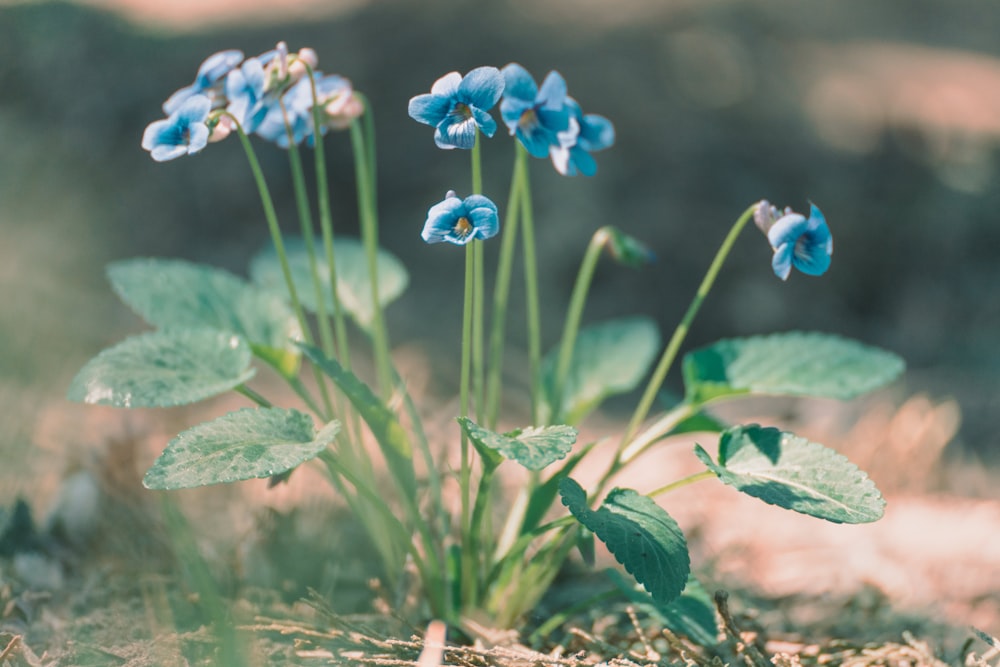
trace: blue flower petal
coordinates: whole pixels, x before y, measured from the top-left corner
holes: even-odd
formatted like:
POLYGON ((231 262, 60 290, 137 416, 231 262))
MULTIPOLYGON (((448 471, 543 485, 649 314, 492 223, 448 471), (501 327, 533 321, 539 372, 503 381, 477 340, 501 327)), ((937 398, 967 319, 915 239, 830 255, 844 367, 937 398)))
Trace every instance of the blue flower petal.
POLYGON ((544 107, 540 107, 536 111, 539 124, 553 133, 566 131, 569 127, 570 121, 570 114, 568 108, 551 109, 544 107))
POLYGON ((485 207, 472 209, 468 214, 467 218, 476 231, 471 235, 481 240, 486 240, 496 235, 499 230, 499 222, 497 212, 485 207))
POLYGON ((504 94, 505 98, 513 98, 527 103, 533 105, 538 94, 538 88, 533 78, 527 70, 517 63, 509 63, 502 71, 505 81, 504 94))
POLYGON ((199 93, 200 89, 195 83, 175 91, 162 105, 163 112, 169 115, 173 113, 188 99, 192 96, 199 93))
POLYGON ((187 147, 182 145, 164 145, 157 146, 151 150, 151 156, 154 161, 161 162, 172 160, 187 154, 188 152, 187 147))
POLYGON ((605 149, 613 145, 615 138, 615 130, 611 121, 604 117, 596 114, 586 114, 580 123, 580 133, 578 139, 578 143, 584 150, 593 152, 605 149))
POLYGON ((776 249, 780 246, 787 244, 794 244, 802 234, 806 231, 807 225, 807 221, 805 217, 797 213, 790 213, 779 218, 769 230, 767 235, 770 245, 776 249))
POLYGON ((494 118, 487 112, 477 107, 471 107, 470 110, 477 125, 484 135, 489 138, 493 137, 497 129, 497 124, 494 118))
POLYGON ((431 94, 447 97, 453 97, 457 92, 462 80, 461 73, 454 71, 443 76, 434 82, 431 89, 431 94))
POLYGON ((776 248, 772 260, 772 267, 776 276, 783 280, 787 280, 791 270, 792 264, 793 245, 785 243, 776 248))
POLYGON ((472 107, 487 111, 493 108, 500 99, 504 89, 504 78, 496 67, 480 67, 470 71, 462 80, 457 92, 457 98, 464 103, 472 107))
POLYGON ((517 137, 532 156, 538 158, 543 158, 548 157, 551 146, 559 146, 555 132, 549 132, 542 128, 537 127, 531 132, 526 132, 519 127, 516 130, 517 137))
POLYGON ((213 85, 230 71, 240 64, 244 57, 243 51, 233 49, 218 52, 208 57, 199 68, 195 83, 202 91, 213 85))
POLYGON ((558 72, 553 70, 549 72, 540 89, 536 98, 536 102, 545 108, 551 110, 558 110, 564 108, 567 96, 567 86, 565 80, 558 72))
POLYGON ((517 129, 524 112, 532 109, 533 103, 509 97, 504 97, 500 105, 500 111, 502 120, 508 128, 511 135, 514 135, 517 129))
POLYGON ((434 135, 437 146, 444 149, 458 148, 463 149, 471 149, 475 142, 477 125, 474 119, 455 114, 451 114, 442 121, 437 127, 434 135))
POLYGON ((423 94, 412 97, 407 108, 409 116, 420 123, 435 126, 445 119, 451 108, 452 104, 451 98, 435 94, 423 94))

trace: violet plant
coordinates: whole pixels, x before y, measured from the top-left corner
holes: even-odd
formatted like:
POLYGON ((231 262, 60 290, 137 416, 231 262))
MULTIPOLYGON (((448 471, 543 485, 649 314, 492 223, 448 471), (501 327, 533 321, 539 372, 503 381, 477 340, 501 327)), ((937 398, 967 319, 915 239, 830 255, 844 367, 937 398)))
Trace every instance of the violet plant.
MULTIPOLYGON (((688 352, 681 360, 684 398, 665 410, 657 400, 693 322, 742 229, 753 219, 773 249, 772 270, 784 281, 793 268, 814 277, 828 270, 833 248, 829 226, 815 204, 807 216, 760 201, 747 206, 726 235, 687 311, 664 347, 654 321, 635 316, 584 325, 583 313, 596 265, 604 253, 634 269, 654 259, 651 250, 621 229, 602 226, 591 237, 570 296, 559 343, 543 355, 530 166, 531 158, 549 158, 560 174, 592 176, 598 168, 593 154, 614 144, 614 127, 606 117, 584 113, 557 72, 549 72, 541 86, 519 64, 448 73, 408 103, 411 118, 433 127, 437 147, 469 150, 471 178, 464 198, 452 191, 428 208, 422 232, 414 215, 414 239, 465 246, 464 318, 454 331, 461 350, 459 415, 449 440, 432 443, 423 429, 420 411, 395 365, 382 311, 406 289, 407 273, 398 260, 379 246, 374 125, 369 104, 344 77, 321 74, 312 49, 290 53, 283 44, 256 58, 225 50, 206 59, 194 83, 174 93, 163 106, 168 118, 149 124, 141 143, 156 161, 173 160, 236 134, 246 153, 272 240, 251 262, 248 280, 216 268, 177 260, 146 258, 117 261, 107 268, 112 288, 153 328, 101 352, 78 373, 68 392, 72 400, 123 407, 175 406, 237 391, 254 404, 185 431, 171 441, 143 479, 147 488, 168 490, 262 478, 280 483, 302 464, 320 465, 368 533, 388 590, 408 587, 406 571, 416 571, 423 600, 414 613, 460 627, 471 617, 512 628, 536 606, 573 550, 590 559, 599 539, 642 588, 613 576, 612 586, 699 641, 714 641, 714 620, 703 589, 693 578, 683 531, 656 499, 681 487, 711 478, 774 505, 837 523, 865 523, 881 518, 885 501, 868 476, 835 451, 776 427, 722 423, 707 408, 747 396, 776 395, 851 399, 889 383, 904 370, 898 356, 832 334, 796 332, 728 339, 688 352), (525 276, 531 412, 521 428, 499 430, 507 313, 514 263, 519 257, 525 276), (633 391, 646 386, 596 485, 586 490, 570 475, 598 443, 578 441, 577 426, 609 396, 633 391), (323 135, 348 129, 354 159, 361 239, 334 234, 323 135), (695 454, 705 470, 651 489, 610 488, 613 479, 646 454, 698 432, 695 454), (287 150, 301 231, 295 238, 283 235, 251 139, 253 135, 287 150), (500 127, 491 114, 496 105, 513 141, 513 171, 503 210, 482 191, 481 143, 500 127), (271 366, 302 401, 297 407, 279 407, 251 385, 259 362, 271 366), (374 378, 368 383, 353 372, 349 325, 362 332, 374 361, 374 378), (523 465, 529 472, 515 499, 498 498, 494 485, 501 465, 523 465), (302 146, 313 148, 316 206, 308 201, 302 146), (485 242, 501 243, 488 300, 485 242), (457 470, 440 463, 454 446, 461 450, 457 470), (498 503, 507 519, 495 525, 498 503)), ((561 617, 557 615, 538 631, 547 632, 561 617)))

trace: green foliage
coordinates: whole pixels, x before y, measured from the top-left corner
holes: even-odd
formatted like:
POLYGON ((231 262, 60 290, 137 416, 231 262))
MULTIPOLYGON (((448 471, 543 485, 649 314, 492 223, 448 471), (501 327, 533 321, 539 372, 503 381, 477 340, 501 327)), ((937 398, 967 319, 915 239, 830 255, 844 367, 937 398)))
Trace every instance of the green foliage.
POLYGON ((489 456, 489 452, 497 452, 507 458, 515 461, 530 470, 539 471, 552 463, 565 457, 572 448, 578 434, 576 429, 565 425, 538 427, 528 427, 505 434, 499 434, 482 427, 467 418, 458 418, 458 422, 463 430, 481 453, 491 461, 496 460, 489 456))
POLYGON ((647 613, 657 618, 675 633, 686 636, 700 646, 712 646, 717 643, 718 627, 712 597, 702 584, 694 577, 690 575, 680 596, 666 604, 660 604, 654 601, 648 593, 625 579, 618 571, 608 569, 608 575, 626 597, 639 611, 647 613))
POLYGON ((340 429, 340 423, 334 420, 317 433, 311 417, 298 411, 278 408, 245 408, 182 432, 171 441, 144 477, 143 485, 151 489, 171 490, 268 477, 288 471, 316 456, 334 441, 340 429))
POLYGON ((396 414, 378 398, 372 390, 352 373, 343 368, 337 361, 325 357, 320 349, 302 343, 301 348, 309 360, 314 364, 341 389, 367 424, 386 458, 388 464, 399 482, 403 484, 402 492, 413 496, 416 492, 416 483, 412 463, 412 448, 408 433, 401 425, 396 414))
MULTIPOLYGON (((359 239, 337 236, 334 248, 334 259, 337 276, 337 296, 344 311, 349 314, 362 329, 369 330, 374 318, 370 274, 363 245, 359 239)), ((304 307, 313 312, 318 311, 318 301, 310 267, 310 262, 305 243, 299 237, 284 240, 289 266, 298 295, 304 307)), ((409 279, 406 269, 396 257, 384 249, 379 249, 376 260, 379 301, 379 306, 384 307, 398 298, 406 289, 409 279)), ((278 257, 272 246, 267 246, 252 260, 250 270, 253 280, 267 290, 287 298, 287 289, 278 257)), ((326 312, 332 313, 334 309, 331 287, 330 268, 322 249, 318 249, 316 261, 326 312)))
POLYGON ((571 363, 562 392, 561 406, 557 409, 551 405, 559 354, 558 347, 547 354, 542 364, 543 382, 547 389, 548 413, 551 421, 559 418, 569 424, 577 423, 609 396, 629 392, 636 388, 649 369, 659 349, 661 342, 657 325, 648 317, 629 317, 599 323, 581 329, 574 344, 571 363))
POLYGON ((297 373, 300 354, 294 342, 302 338, 302 332, 294 314, 280 297, 263 291, 231 273, 212 267, 179 260, 140 258, 115 262, 108 266, 107 274, 117 295, 148 323, 157 328, 209 328, 238 334, 246 339, 257 356, 274 366, 286 377, 297 373))
POLYGON ((586 491, 574 480, 566 477, 561 483, 559 489, 563 503, 582 525, 594 533, 625 568, 650 594, 657 603, 666 604, 675 599, 683 590, 690 572, 690 562, 686 541, 678 525, 669 514, 651 499, 630 489, 613 489, 596 512, 588 507, 586 491))
POLYGON ((718 463, 714 463, 703 448, 696 446, 697 456, 725 483, 744 493, 774 505, 837 523, 863 523, 875 521, 883 516, 885 501, 869 477, 842 455, 819 444, 777 429, 752 425, 735 427, 723 433, 719 446, 718 463))
POLYGON ((210 329, 173 329, 137 335, 105 350, 85 365, 73 380, 68 391, 68 398, 75 401, 119 407, 167 407, 192 403, 237 388, 254 376, 251 349, 244 339, 237 335, 210 329))
POLYGON ((759 394, 824 397, 847 400, 864 394, 895 380, 904 370, 904 362, 895 354, 830 334, 791 332, 765 336, 724 340, 690 353, 684 358, 683 371, 688 401, 699 404, 713 399, 743 394, 759 394))

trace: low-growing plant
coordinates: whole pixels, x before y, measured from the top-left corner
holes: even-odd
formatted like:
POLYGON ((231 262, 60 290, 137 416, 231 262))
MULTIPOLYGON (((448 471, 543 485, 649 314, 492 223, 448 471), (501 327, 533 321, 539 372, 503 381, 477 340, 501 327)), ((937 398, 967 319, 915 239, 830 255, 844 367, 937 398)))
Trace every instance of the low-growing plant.
POLYGON ((387 588, 406 587, 406 571, 417 572, 422 601, 415 613, 460 626, 472 616, 500 627, 512 627, 536 606, 574 548, 591 560, 599 539, 642 588, 613 575, 622 593, 699 640, 714 641, 713 618, 703 590, 693 578, 683 530, 655 500, 666 493, 709 477, 771 504, 837 523, 864 523, 881 518, 885 501, 867 475, 834 450, 774 427, 723 423, 705 408, 757 394, 852 399, 894 380, 904 368, 898 356, 833 335, 797 332, 729 339, 688 352, 681 360, 684 397, 665 410, 658 399, 690 328, 739 234, 752 219, 772 246, 772 272, 785 281, 793 268, 816 277, 828 269, 833 248, 828 222, 814 204, 806 215, 759 201, 743 211, 725 237, 687 311, 664 347, 654 321, 638 315, 583 326, 584 308, 596 265, 603 253, 636 269, 655 258, 649 248, 618 227, 601 227, 590 239, 568 304, 560 341, 544 355, 530 172, 531 158, 549 158, 559 174, 593 176, 598 169, 593 154, 614 144, 615 130, 608 118, 583 112, 558 72, 550 72, 540 86, 519 64, 448 73, 408 103, 411 118, 433 127, 436 146, 471 154, 471 179, 466 197, 451 191, 428 209, 421 238, 465 247, 464 316, 454 335, 460 339, 459 415, 447 441, 430 442, 405 379, 394 365, 383 310, 405 290, 409 278, 401 262, 379 246, 374 123, 369 103, 346 79, 318 72, 316 54, 308 48, 292 54, 283 44, 255 58, 234 50, 217 53, 203 62, 194 83, 174 93, 162 106, 168 117, 148 125, 141 144, 159 162, 198 152, 234 133, 247 155, 273 242, 249 264, 250 281, 216 268, 178 260, 146 258, 111 263, 107 273, 116 294, 156 330, 132 337, 100 353, 79 372, 68 391, 72 400, 123 407, 176 406, 236 390, 255 404, 186 430, 171 441, 143 479, 147 488, 168 490, 262 478, 281 483, 297 466, 315 460, 367 530, 387 588), (506 324, 513 269, 519 256, 524 273, 531 411, 523 427, 499 431, 506 324), (609 396, 635 391, 646 377, 645 388, 596 484, 587 490, 571 476, 596 443, 578 441, 577 426, 609 396), (685 432, 717 447, 693 449, 705 470, 651 489, 608 488, 616 474, 685 432), (361 239, 334 235, 323 137, 332 130, 348 130, 355 168, 361 239), (287 150, 301 231, 297 238, 283 236, 251 139, 251 134, 287 150), (490 111, 497 105, 515 148, 510 188, 503 210, 482 192, 481 143, 500 129, 490 111), (278 406, 252 386, 256 361, 271 366, 302 401, 297 408, 278 406), (506 463, 529 470, 500 525, 495 525, 497 470, 506 463), (349 324, 370 344, 375 379, 367 383, 353 372, 349 324), (484 244, 499 234, 499 254, 488 300, 484 244), (307 194, 302 147, 311 147, 315 165, 315 210, 307 194), (445 452, 459 448, 457 469, 448 466, 445 452))

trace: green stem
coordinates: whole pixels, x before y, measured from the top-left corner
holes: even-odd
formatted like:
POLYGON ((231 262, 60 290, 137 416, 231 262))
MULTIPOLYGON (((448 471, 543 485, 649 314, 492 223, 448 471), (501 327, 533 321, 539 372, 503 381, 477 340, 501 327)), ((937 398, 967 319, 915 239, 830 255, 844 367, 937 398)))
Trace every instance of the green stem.
MULTIPOLYGON (((233 118, 238 135, 245 152, 258 189, 272 241, 275 248, 286 284, 291 302, 306 343, 313 344, 313 336, 309 326, 292 277, 274 205, 261 168, 249 138, 244 131, 241 125, 233 118)), ((314 369, 318 383, 323 386, 323 380, 318 369, 314 369)), ((330 416, 329 412, 317 412, 327 422, 330 416)))
POLYGON ((371 324, 376 370, 383 399, 388 399, 393 392, 390 347, 379 297, 377 260, 378 244, 378 222, 376 204, 374 197, 373 173, 367 155, 367 144, 361 124, 356 120, 351 123, 352 148, 354 155, 361 223, 361 233, 366 255, 372 294, 373 319, 371 324))
POLYGON ((268 408, 273 407, 273 404, 267 399, 244 384, 238 386, 233 390, 246 397, 261 407, 268 408))
POLYGON ((716 473, 710 470, 699 472, 665 485, 647 494, 647 497, 654 498, 658 496, 694 483, 702 480, 716 477, 716 473))
POLYGON ((699 310, 712 287, 719 272, 742 229, 753 216, 757 204, 753 204, 745 210, 733 225, 711 264, 683 318, 673 334, 653 374, 621 440, 615 460, 629 443, 648 414, 660 389, 699 310))
MULTIPOLYGON (((485 285, 484 270, 485 258, 483 241, 477 240, 471 243, 474 249, 472 357, 473 387, 473 401, 475 408, 477 423, 483 423, 485 403, 484 335, 485 285)), ((477 131, 471 155, 472 194, 482 194, 481 139, 477 131)))
POLYGON ((550 421, 559 423, 566 417, 562 413, 562 402, 566 379, 569 371, 580 323, 595 270, 602 250, 610 236, 610 227, 602 227, 594 233, 584 255, 573 290, 564 326, 554 382, 552 388, 550 421))
POLYGON ((506 317, 518 229, 522 174, 525 167, 525 160, 519 155, 515 158, 502 235, 502 240, 494 289, 489 346, 489 362, 488 366, 486 424, 487 428, 496 429, 502 395, 502 371, 506 317))
MULTIPOLYGON (((324 251, 329 271, 330 290, 332 299, 334 328, 336 340, 337 358, 346 370, 351 371, 350 351, 347 339, 347 332, 343 310, 339 298, 332 217, 330 202, 329 185, 325 155, 325 147, 322 134, 317 130, 322 126, 321 109, 319 105, 315 79, 310 68, 308 74, 310 78, 313 101, 314 144, 314 160, 317 189, 317 200, 324 251)), ((317 293, 317 297, 324 310, 318 310, 318 316, 321 322, 327 319, 325 313, 325 300, 322 293, 317 293)))
POLYGON ((523 241, 528 339, 529 368, 531 387, 532 423, 537 425, 539 418, 541 383, 541 330, 535 235, 531 192, 527 161, 527 150, 517 142, 518 159, 526 160, 521 180, 521 197, 523 224, 523 241))
MULTIPOLYGON (((471 369, 471 344, 473 311, 474 249, 471 243, 465 246, 466 263, 462 331, 461 363, 460 368, 460 417, 467 417, 469 412, 471 369)), ((472 529, 470 521, 471 487, 471 468, 470 443, 463 429, 460 440, 460 468, 459 475, 460 497, 460 531, 462 535, 462 590, 468 592, 474 589, 474 573, 472 573, 469 535, 472 529)))

